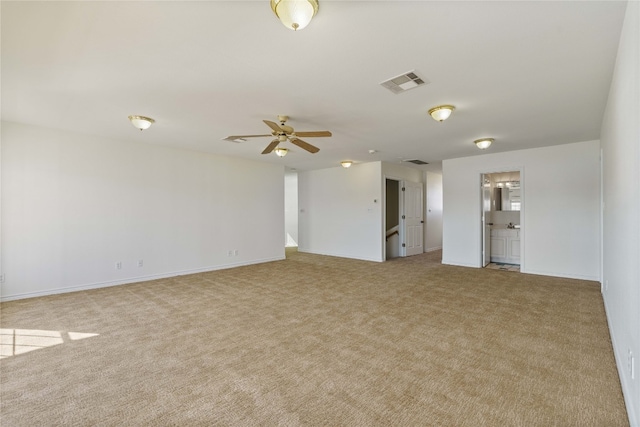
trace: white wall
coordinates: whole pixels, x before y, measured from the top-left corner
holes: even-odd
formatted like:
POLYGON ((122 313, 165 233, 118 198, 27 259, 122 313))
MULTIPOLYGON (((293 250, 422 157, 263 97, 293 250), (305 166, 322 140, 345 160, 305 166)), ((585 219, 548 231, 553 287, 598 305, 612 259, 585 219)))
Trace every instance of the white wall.
POLYGON ((600 280, 600 165, 598 140, 550 147, 483 155, 443 161, 444 216, 443 221, 443 263, 476 267, 480 267, 481 229, 480 214, 480 175, 484 172, 521 171, 522 195, 521 228, 521 246, 522 250, 521 271, 528 273, 593 280, 600 280))
POLYGON ((382 172, 380 161, 354 165, 347 169, 340 167, 311 171, 298 172, 299 232, 299 251, 320 254, 383 262, 384 256, 382 244, 383 234, 382 172))
POLYGON ((188 151, 113 140, 11 123, 2 123, 2 267, 6 278, 1 289, 4 300, 117 284, 284 258, 284 211, 283 168, 279 166, 188 151), (121 271, 114 268, 117 261, 123 262, 121 271), (227 256, 229 250, 238 251, 238 255, 227 256), (137 260, 143 260, 143 267, 137 267, 137 260))
POLYGON ((284 183, 285 187, 284 191, 285 203, 285 209, 284 213, 285 217, 285 246, 292 247, 298 246, 298 175, 294 172, 285 173, 285 179, 284 183))
POLYGON ((601 139, 603 160, 603 293, 613 345, 630 422, 632 426, 640 426, 640 123, 640 3, 631 0, 628 4, 620 42, 616 64, 602 126, 601 139), (629 350, 635 356, 635 378, 631 378, 629 367, 629 350))
POLYGON ((385 178, 421 183, 424 181, 423 172, 420 170, 402 165, 402 164, 383 162, 382 165, 382 173, 385 178))
POLYGON ((432 251, 442 248, 442 234, 443 212, 442 174, 427 171, 425 172, 426 182, 426 206, 425 213, 426 217, 425 224, 425 251, 432 251))

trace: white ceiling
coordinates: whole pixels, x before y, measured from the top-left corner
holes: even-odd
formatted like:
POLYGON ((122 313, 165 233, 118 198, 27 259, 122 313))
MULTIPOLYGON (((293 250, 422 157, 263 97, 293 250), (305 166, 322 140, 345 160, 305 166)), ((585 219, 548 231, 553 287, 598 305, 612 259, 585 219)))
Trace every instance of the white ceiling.
POLYGON ((266 0, 257 1, 1 2, 2 119, 141 143, 174 146, 277 163, 301 170, 334 167, 343 159, 359 161, 418 159, 437 164, 444 159, 598 139, 613 68, 626 2, 606 1, 468 1, 321 1, 318 14, 306 29, 294 33, 279 23, 266 0), (277 121, 277 114, 290 115, 289 125, 300 131, 331 130, 332 138, 308 138, 321 152, 312 155, 288 143, 291 153, 285 158, 259 154, 272 138, 255 138, 239 144, 221 140, 228 135, 270 133, 262 119, 277 121), (397 95, 380 86, 381 82, 413 69, 431 83, 397 95), (428 108, 445 103, 457 106, 449 120, 438 124, 427 115, 428 108), (151 116, 158 122, 148 131, 139 132, 126 120, 130 113, 151 116), (480 152, 471 142, 481 137, 495 137, 495 144, 480 152))

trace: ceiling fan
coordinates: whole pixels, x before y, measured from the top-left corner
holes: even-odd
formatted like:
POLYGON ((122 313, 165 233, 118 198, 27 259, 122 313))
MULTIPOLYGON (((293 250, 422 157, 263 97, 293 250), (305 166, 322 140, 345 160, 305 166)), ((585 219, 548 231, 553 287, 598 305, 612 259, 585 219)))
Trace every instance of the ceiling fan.
POLYGON ((262 154, 268 154, 275 150, 279 144, 288 141, 297 146, 311 153, 317 153, 320 149, 300 139, 300 137, 331 137, 332 133, 328 131, 311 131, 295 132, 291 126, 286 125, 286 121, 290 118, 285 115, 279 115, 278 118, 280 124, 267 120, 262 121, 272 129, 271 134, 257 135, 234 135, 224 138, 224 140, 238 142, 243 141, 247 138, 260 137, 276 137, 270 143, 262 152, 262 154))

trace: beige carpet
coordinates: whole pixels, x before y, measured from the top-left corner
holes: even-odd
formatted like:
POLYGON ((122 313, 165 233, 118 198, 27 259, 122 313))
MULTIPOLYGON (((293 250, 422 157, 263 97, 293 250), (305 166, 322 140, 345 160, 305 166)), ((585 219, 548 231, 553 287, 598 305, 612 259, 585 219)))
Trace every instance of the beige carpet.
POLYGON ((598 283, 440 265, 440 252, 377 263, 289 252, 285 261, 88 291, 2 303, 3 357, 0 361, 2 426, 549 426, 628 426, 598 283))

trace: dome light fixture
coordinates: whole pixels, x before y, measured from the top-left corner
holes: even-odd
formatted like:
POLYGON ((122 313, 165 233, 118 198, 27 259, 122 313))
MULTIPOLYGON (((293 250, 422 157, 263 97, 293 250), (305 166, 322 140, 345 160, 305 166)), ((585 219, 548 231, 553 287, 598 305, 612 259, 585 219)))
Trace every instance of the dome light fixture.
POLYGON ((451 105, 442 105, 429 109, 429 113, 434 120, 441 122, 447 119, 452 113, 455 109, 455 107, 451 105))
POLYGON ((483 150, 488 148, 494 142, 494 138, 484 138, 476 140, 475 139, 474 143, 478 148, 483 150))
POLYGON ((344 168, 349 168, 353 163, 352 161, 348 160, 344 161, 341 161, 341 166, 344 168))
POLYGON ((289 150, 286 148, 277 147, 274 151, 275 153, 278 157, 282 157, 286 156, 289 150))
POLYGON ((270 2, 272 10, 286 28, 296 31, 305 28, 318 11, 318 0, 271 0, 270 2))
POLYGON ((137 115, 129 115, 128 118, 132 124, 134 126, 140 130, 145 130, 149 128, 156 121, 153 119, 148 117, 137 115))

